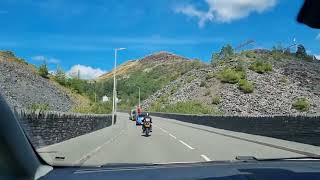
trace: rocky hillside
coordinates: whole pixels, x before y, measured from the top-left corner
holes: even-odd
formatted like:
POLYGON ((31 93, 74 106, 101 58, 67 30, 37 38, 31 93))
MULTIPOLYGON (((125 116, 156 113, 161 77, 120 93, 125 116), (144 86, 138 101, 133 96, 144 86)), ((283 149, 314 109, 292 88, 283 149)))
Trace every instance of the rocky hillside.
MULTIPOLYGON (((123 65, 121 65, 117 71, 117 84, 118 95, 121 100, 120 106, 124 109, 130 108, 138 104, 138 87, 141 91, 141 99, 143 100, 147 98, 160 89, 166 86, 170 82, 180 77, 181 75, 186 73, 193 69, 204 67, 204 63, 196 60, 191 60, 171 53, 165 52, 158 52, 160 53, 155 53, 134 61, 130 61, 123 65)), ((113 85, 112 72, 108 73, 100 77, 100 81, 97 85, 98 96, 106 95, 111 96, 112 89, 113 85)))
POLYGON ((81 97, 76 96, 78 95, 73 95, 67 90, 51 80, 43 78, 37 74, 35 66, 30 65, 23 60, 16 57, 10 52, 0 52, 0 91, 2 95, 4 95, 11 107, 24 108, 28 109, 39 106, 46 106, 46 108, 50 110, 63 111, 68 111, 80 102, 81 97))
POLYGON ((276 55, 269 51, 255 50, 257 51, 249 51, 238 54, 229 61, 223 61, 198 69, 194 69, 182 75, 178 78, 172 81, 163 88, 157 91, 143 102, 144 109, 159 111, 164 111, 181 102, 198 102, 205 107, 214 109, 216 113, 228 114, 255 115, 309 114, 313 114, 320 113, 320 63, 304 61, 293 55, 276 55), (267 66, 265 71, 259 67, 267 66), (262 61, 262 65, 258 63, 262 61))

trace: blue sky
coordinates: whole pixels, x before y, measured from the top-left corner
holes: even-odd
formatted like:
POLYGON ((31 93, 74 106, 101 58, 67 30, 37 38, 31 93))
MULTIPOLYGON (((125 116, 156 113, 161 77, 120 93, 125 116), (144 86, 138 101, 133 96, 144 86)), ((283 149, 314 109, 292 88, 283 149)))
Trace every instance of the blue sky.
POLYGON ((294 37, 298 43, 304 44, 310 54, 320 55, 320 31, 296 23, 295 19, 303 0, 184 0, 142 0, 138 1, 128 0, 64 0, 0 0, 0 50, 13 50, 17 56, 24 58, 34 64, 39 65, 44 58, 50 63, 50 69, 54 69, 57 62, 66 71, 75 70, 79 67, 87 78, 94 77, 112 68, 114 55, 113 48, 124 47, 128 49, 119 53, 119 63, 132 59, 136 59, 157 51, 167 51, 191 58, 198 58, 208 62, 213 51, 217 51, 225 44, 229 43, 235 46, 249 39, 253 39, 257 42, 247 48, 270 48, 274 45, 280 43, 287 45, 292 44, 294 37))

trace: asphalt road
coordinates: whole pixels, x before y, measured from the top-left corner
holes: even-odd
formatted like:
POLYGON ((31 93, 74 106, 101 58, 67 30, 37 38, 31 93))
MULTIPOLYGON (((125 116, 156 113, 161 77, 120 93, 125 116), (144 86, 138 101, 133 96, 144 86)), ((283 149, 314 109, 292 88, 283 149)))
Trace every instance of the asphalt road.
POLYGON ((153 131, 149 137, 143 136, 141 126, 136 126, 134 121, 128 120, 128 114, 122 113, 118 113, 118 119, 117 123, 114 127, 110 127, 53 145, 39 149, 40 154, 48 163, 58 165, 73 165, 96 166, 113 163, 165 163, 210 161, 227 160, 235 160, 235 156, 254 156, 258 158, 270 158, 293 157, 311 155, 320 153, 320 147, 266 137, 230 131, 182 122, 176 120, 153 117, 153 131), (65 157, 61 159, 55 157, 65 157))

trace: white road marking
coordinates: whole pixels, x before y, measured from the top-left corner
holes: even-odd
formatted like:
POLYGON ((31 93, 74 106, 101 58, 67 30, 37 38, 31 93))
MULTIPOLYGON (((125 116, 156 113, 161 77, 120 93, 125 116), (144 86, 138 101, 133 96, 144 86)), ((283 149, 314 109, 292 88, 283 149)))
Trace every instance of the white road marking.
POLYGON ((125 132, 124 131, 123 129, 121 132, 112 138, 105 142, 101 145, 96 148, 92 151, 86 154, 81 158, 73 163, 74 167, 75 165, 79 165, 82 161, 84 161, 83 163, 89 159, 90 157, 91 159, 91 156, 98 152, 102 147, 109 143, 113 141, 125 132))
POLYGON ((163 129, 161 130, 165 133, 167 133, 169 132, 163 129))
POLYGON ((181 140, 178 141, 183 144, 188 147, 188 148, 193 150, 194 148, 189 145, 181 140))
POLYGON ((175 136, 170 133, 169 134, 172 138, 177 139, 175 136))
POLYGON ((201 157, 206 161, 211 161, 207 156, 202 154, 201 157))

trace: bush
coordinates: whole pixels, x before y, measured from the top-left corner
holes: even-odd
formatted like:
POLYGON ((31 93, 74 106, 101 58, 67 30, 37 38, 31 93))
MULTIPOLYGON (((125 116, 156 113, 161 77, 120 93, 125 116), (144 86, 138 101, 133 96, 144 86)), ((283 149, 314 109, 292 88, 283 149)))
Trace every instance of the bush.
POLYGON ((46 64, 42 64, 39 68, 38 70, 38 74, 42 77, 44 78, 48 78, 49 73, 48 70, 47 65, 46 64))
POLYGON ((201 81, 200 86, 201 87, 205 87, 206 86, 206 82, 205 81, 201 81))
POLYGON ((251 83, 244 79, 240 79, 242 80, 239 80, 239 89, 241 90, 245 93, 252 93, 254 89, 253 85, 251 83))
POLYGON ((300 111, 308 111, 310 107, 310 105, 309 101, 305 98, 300 98, 298 99, 297 99, 293 102, 292 107, 297 110, 300 111))
POLYGON ((221 81, 221 82, 234 84, 237 83, 240 79, 244 78, 244 73, 242 72, 238 72, 231 68, 225 68, 224 70, 219 72, 219 78, 221 81))
POLYGON ((220 103, 220 97, 219 96, 215 96, 213 97, 212 98, 212 104, 217 105, 220 103))
POLYGON ((281 77, 280 82, 285 83, 283 84, 288 84, 288 78, 286 76, 282 76, 284 77, 281 77))
POLYGON ((54 78, 55 81, 64 86, 67 84, 67 80, 66 75, 64 71, 62 69, 58 68, 54 78))
POLYGON ((207 89, 204 95, 206 96, 209 96, 211 93, 212 92, 208 89, 208 91, 207 89))
POLYGON ((193 76, 189 76, 187 79, 187 82, 190 83, 195 79, 196 79, 196 77, 192 75, 193 76))
POLYGON ((217 114, 217 112, 215 110, 208 106, 206 106, 198 102, 194 101, 187 101, 185 102, 178 102, 178 103, 165 106, 163 105, 157 104, 150 108, 149 110, 156 112, 164 112, 175 113, 194 114, 217 114))
POLYGON ((214 76, 215 78, 215 73, 213 72, 208 72, 206 75, 206 79, 208 80, 213 78, 214 76))
POLYGON ((28 109, 32 111, 40 110, 41 111, 49 111, 50 109, 49 104, 39 103, 34 103, 30 105, 28 109))
POLYGON ((264 72, 272 71, 272 65, 270 63, 261 61, 255 61, 257 62, 253 62, 250 66, 249 69, 261 74, 266 73, 264 72))

